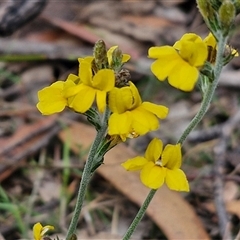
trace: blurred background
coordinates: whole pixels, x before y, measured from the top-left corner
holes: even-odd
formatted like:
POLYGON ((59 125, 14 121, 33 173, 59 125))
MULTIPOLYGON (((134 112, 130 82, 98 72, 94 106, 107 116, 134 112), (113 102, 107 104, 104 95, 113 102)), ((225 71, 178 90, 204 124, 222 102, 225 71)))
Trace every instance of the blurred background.
MULTIPOLYGON (((123 52, 131 55, 131 59, 124 67, 130 71, 132 80, 138 87, 143 99, 169 107, 170 113, 167 119, 161 122, 161 129, 140 138, 133 139, 121 144, 107 154, 105 164, 99 168, 89 187, 84 208, 81 215, 77 232, 78 239, 121 239, 149 191, 141 184, 138 173, 134 174, 125 171, 119 164, 129 158, 144 153, 149 141, 154 137, 162 138, 165 144, 175 142, 198 110, 201 102, 201 95, 197 87, 192 93, 186 93, 172 88, 166 82, 158 82, 150 72, 151 60, 146 57, 150 46, 173 45, 185 32, 194 32, 204 38, 209 33, 193 0, 148 0, 104 0, 100 1, 68 0, 3 0, 0 4, 0 240, 32 239, 31 230, 34 223, 39 222, 56 226, 53 234, 63 240, 71 218, 76 200, 76 196, 87 152, 95 134, 94 128, 89 125, 84 116, 67 110, 62 113, 43 117, 36 108, 38 91, 58 80, 65 80, 69 73, 78 74, 78 58, 91 55, 94 43, 101 38, 106 42, 107 47, 118 45, 123 52)), ((134 239, 229 239, 229 236, 239 239, 240 199, 239 185, 240 181, 240 127, 240 113, 239 109, 240 89, 240 59, 236 58, 224 68, 214 100, 205 118, 189 137, 183 147, 183 166, 191 186, 191 192, 182 194, 173 192, 164 187, 159 190, 142 222, 134 235, 134 239)), ((239 18, 236 17, 236 27, 232 33, 229 44, 238 50, 240 43, 239 18)))

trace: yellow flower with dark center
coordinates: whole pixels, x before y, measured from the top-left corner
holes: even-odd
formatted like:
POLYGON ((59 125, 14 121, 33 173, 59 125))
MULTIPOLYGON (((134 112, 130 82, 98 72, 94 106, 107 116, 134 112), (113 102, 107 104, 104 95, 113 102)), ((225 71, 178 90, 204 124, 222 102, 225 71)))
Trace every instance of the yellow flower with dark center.
POLYGON ((130 86, 126 86, 121 88, 115 88, 109 92, 108 103, 109 101, 109 107, 112 113, 109 119, 109 135, 120 135, 120 136, 124 142, 127 137, 133 138, 138 136, 143 135, 150 131, 155 130, 159 128, 159 122, 158 118, 162 119, 166 118, 168 112, 168 108, 164 106, 155 104, 148 102, 142 102, 141 98, 137 89, 133 83, 129 82, 130 86))
POLYGON ((154 138, 148 146, 144 157, 139 156, 128 160, 121 165, 128 171, 134 171, 141 170, 140 177, 143 184, 148 187, 152 189, 157 189, 161 187, 165 183, 169 189, 177 191, 189 191, 189 185, 185 174, 180 168, 182 163, 182 159, 181 148, 180 144, 175 145, 167 144, 163 150, 163 144, 160 139, 154 138))
POLYGON ((73 87, 67 89, 67 95, 71 97, 68 100, 68 106, 78 112, 83 113, 87 111, 92 105, 95 99, 96 99, 97 106, 99 111, 102 112, 105 110, 107 93, 113 89, 115 82, 115 78, 114 71, 110 69, 101 69, 93 76, 91 65, 91 57, 86 59, 80 59, 80 66, 79 73, 80 83, 73 87))
POLYGON ((44 88, 38 92, 38 97, 39 101, 37 105, 38 110, 44 115, 48 115, 56 113, 63 111, 66 106, 68 105, 68 101, 67 100, 68 96, 66 93, 66 89, 70 88, 76 85, 75 82, 78 78, 78 77, 72 74, 70 74, 67 79, 66 81, 58 81, 49 86, 44 88))
POLYGON ((158 79, 162 81, 168 78, 169 84, 178 89, 185 91, 191 91, 194 87, 198 79, 199 75, 199 70, 204 64, 207 58, 208 54, 207 47, 201 38, 197 35, 192 33, 182 35, 184 36, 172 46, 152 47, 150 48, 148 53, 150 58, 157 59, 151 66, 151 70, 158 79))
POLYGON ((44 235, 45 235, 47 231, 52 230, 54 230, 54 227, 50 225, 47 225, 43 227, 41 224, 42 223, 37 222, 39 223, 37 223, 33 226, 33 230, 34 240, 42 240, 44 235))

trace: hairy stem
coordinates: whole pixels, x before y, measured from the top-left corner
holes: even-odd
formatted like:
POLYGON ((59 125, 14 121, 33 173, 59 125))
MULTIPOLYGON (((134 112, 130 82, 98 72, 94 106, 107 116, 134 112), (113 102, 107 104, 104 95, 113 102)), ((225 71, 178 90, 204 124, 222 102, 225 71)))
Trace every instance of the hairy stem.
POLYGON ((157 191, 152 189, 149 193, 147 197, 139 210, 132 223, 128 229, 128 230, 125 234, 123 238, 123 240, 127 240, 130 239, 131 236, 140 222, 144 215, 150 203, 156 192, 157 191))
POLYGON ((210 83, 209 84, 205 93, 204 94, 202 102, 200 108, 198 112, 189 124, 177 142, 178 143, 183 144, 187 137, 191 132, 198 124, 202 119, 206 113, 209 107, 213 97, 215 91, 218 84, 219 77, 223 67, 223 57, 225 46, 225 45, 227 41, 226 37, 221 36, 219 39, 218 45, 218 49, 216 59, 214 71, 214 80, 210 83))
POLYGON ((98 131, 95 139, 90 149, 89 153, 83 172, 82 176, 82 180, 81 180, 77 197, 77 200, 73 216, 67 233, 66 240, 70 240, 76 229, 78 223, 79 217, 83 204, 85 197, 86 191, 92 175, 92 166, 96 156, 98 148, 106 133, 107 129, 107 122, 109 115, 109 110, 106 110, 103 120, 102 126, 99 131, 98 131))

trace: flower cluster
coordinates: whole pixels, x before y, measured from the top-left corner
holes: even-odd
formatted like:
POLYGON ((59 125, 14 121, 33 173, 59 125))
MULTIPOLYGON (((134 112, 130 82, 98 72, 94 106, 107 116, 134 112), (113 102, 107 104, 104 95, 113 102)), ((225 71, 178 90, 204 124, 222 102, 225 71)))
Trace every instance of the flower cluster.
MULTIPOLYGON (((178 89, 185 91, 192 91, 195 85, 199 78, 200 74, 200 70, 204 68, 207 63, 214 64, 216 55, 217 47, 217 39, 211 33, 204 39, 197 35, 193 33, 188 33, 183 35, 181 39, 172 46, 151 47, 148 54, 150 58, 157 59, 151 66, 151 70, 156 77, 161 81, 168 79, 170 85, 178 89)), ((227 57, 227 62, 231 61, 231 57, 238 56, 238 54, 236 50, 232 49, 227 57)), ((230 48, 227 45, 226 48, 230 48)))
MULTIPOLYGON (((58 81, 38 92, 39 102, 36 106, 42 114, 47 115, 60 112, 66 107, 76 112, 85 114, 96 105, 99 116, 107 110, 111 112, 107 121, 108 129, 104 139, 110 139, 109 148, 104 149, 103 154, 120 141, 124 141, 128 138, 134 138, 145 134, 159 128, 159 119, 163 119, 167 117, 168 113, 167 107, 149 102, 143 102, 136 86, 130 80, 130 75, 128 71, 123 68, 123 64, 129 60, 130 56, 126 54, 122 54, 121 50, 116 46, 112 47, 107 51, 103 40, 96 43, 93 56, 83 58, 79 58, 79 71, 78 75, 70 74, 65 81, 58 81)), ((151 70, 156 77, 161 81, 168 79, 169 84, 176 88, 185 91, 191 91, 202 74, 207 78, 210 84, 213 73, 212 69, 215 63, 218 39, 211 33, 204 39, 193 33, 188 33, 183 35, 181 39, 172 46, 151 47, 149 50, 149 57, 155 59, 151 66, 151 70)), ((128 171, 141 170, 141 180, 144 185, 153 189, 157 189, 165 183, 170 189, 178 191, 189 191, 189 186, 184 173, 180 168, 182 163, 181 144, 173 145, 169 144, 164 148, 161 140, 157 139, 153 139, 147 149, 144 157, 137 157, 126 161, 122 166, 128 171)), ((229 54, 225 58, 227 62, 233 57, 238 55, 236 51, 230 49, 229 54)), ((101 128, 99 121, 92 118, 91 123, 101 128)))
POLYGON ((112 113, 108 122, 109 129, 108 134, 112 136, 117 134, 124 142, 128 137, 131 138, 146 134, 148 132, 159 128, 159 122, 158 118, 162 119, 166 118, 168 111, 167 107, 147 102, 143 102, 135 85, 129 80, 129 76, 126 71, 122 71, 122 65, 130 59, 130 55, 122 54, 117 46, 111 47, 107 52, 102 45, 96 45, 95 50, 94 57, 79 58, 79 75, 70 74, 66 81, 57 81, 50 86, 43 89, 38 92, 39 104, 38 102, 37 107, 42 114, 47 115, 63 111, 65 106, 79 113, 86 113, 95 103, 100 114, 104 112, 108 106, 112 113))

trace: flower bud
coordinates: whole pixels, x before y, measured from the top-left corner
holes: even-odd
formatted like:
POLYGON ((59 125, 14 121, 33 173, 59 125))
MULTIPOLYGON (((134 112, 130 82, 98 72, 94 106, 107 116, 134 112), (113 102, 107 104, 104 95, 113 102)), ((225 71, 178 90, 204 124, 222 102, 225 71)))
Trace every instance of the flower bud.
POLYGON ((224 0, 209 0, 210 4, 214 10, 218 11, 221 5, 224 0))
POLYGON ((232 25, 236 15, 235 7, 233 3, 229 0, 225 0, 222 4, 220 8, 219 9, 219 19, 221 23, 221 27, 224 35, 227 35, 231 29, 232 25))
POLYGON ((98 70, 99 70, 103 69, 108 68, 108 62, 106 46, 104 41, 102 40, 100 40, 95 43, 95 44, 93 52, 95 65, 98 70))
POLYGON ((240 0, 235 0, 234 3, 236 11, 236 15, 240 13, 240 0))
POLYGON ((203 0, 197 0, 197 5, 201 14, 205 20, 211 20, 214 16, 214 8, 213 10, 212 6, 209 1, 203 0))
POLYGON ((116 49, 115 48, 112 54, 112 57, 111 68, 115 70, 117 72, 119 71, 122 65, 122 60, 123 56, 122 52, 119 48, 118 46, 116 49))

